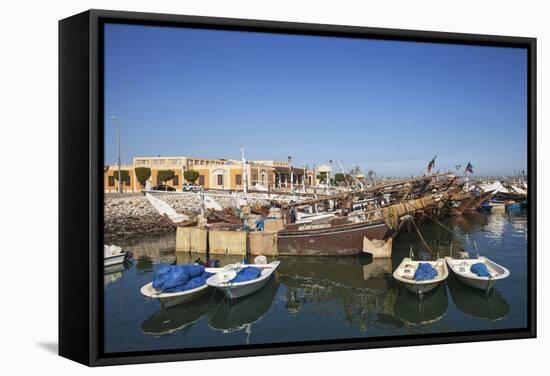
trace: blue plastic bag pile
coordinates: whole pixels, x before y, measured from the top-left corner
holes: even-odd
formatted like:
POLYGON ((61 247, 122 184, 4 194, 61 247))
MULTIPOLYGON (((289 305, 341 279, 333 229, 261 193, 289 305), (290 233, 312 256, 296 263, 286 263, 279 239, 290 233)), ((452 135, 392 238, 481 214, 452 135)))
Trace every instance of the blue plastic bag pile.
POLYGON ((262 269, 254 267, 249 266, 244 268, 237 272, 237 275, 229 282, 243 282, 251 280, 253 280, 259 277, 262 271, 262 269))
POLYGON ((428 263, 420 263, 414 274, 414 279, 418 281, 430 280, 435 278, 438 274, 437 270, 430 264, 428 263))
POLYGON ((488 272, 487 266, 483 263, 475 263, 470 267, 470 271, 480 277, 489 277, 490 275, 489 270, 488 272))
POLYGON ((157 272, 153 280, 153 288, 164 293, 169 293, 185 291, 199 287, 205 284, 208 278, 214 274, 206 272, 204 266, 196 264, 183 264, 181 265, 166 265, 161 267, 157 272))

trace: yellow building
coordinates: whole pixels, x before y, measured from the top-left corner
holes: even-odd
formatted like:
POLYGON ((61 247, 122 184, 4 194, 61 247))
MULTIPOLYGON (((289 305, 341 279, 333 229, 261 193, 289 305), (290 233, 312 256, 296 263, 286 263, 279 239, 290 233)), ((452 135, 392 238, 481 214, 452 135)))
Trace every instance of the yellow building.
MULTIPOLYGON (((233 190, 243 190, 246 183, 248 190, 254 190, 257 184, 269 189, 290 187, 291 177, 295 186, 317 184, 315 171, 303 168, 289 168, 289 162, 268 160, 254 161, 248 161, 244 167, 242 161, 225 159, 212 159, 183 156, 159 157, 133 157, 133 165, 125 165, 120 168, 128 172, 130 179, 123 184, 123 192, 138 192, 143 189, 152 188, 162 183, 181 191, 185 182, 184 173, 191 170, 198 172, 199 176, 194 183, 208 189, 233 190), (140 183, 137 178, 135 170, 139 168, 147 168, 150 172, 150 176, 146 182, 140 183), (174 177, 166 182, 159 181, 158 173, 163 170, 173 171, 174 177)), ((115 178, 118 166, 106 166, 104 173, 104 186, 105 192, 118 192, 118 183, 115 178)))
MULTIPOLYGON (((113 166, 104 166, 104 192, 113 193, 118 192, 118 182, 116 178, 118 175, 118 164, 113 166)), ((133 192, 135 183, 135 176, 133 166, 129 165, 121 165, 121 174, 124 178, 125 173, 124 172, 125 170, 128 174, 130 178, 126 181, 121 182, 121 186, 122 192, 133 192)))

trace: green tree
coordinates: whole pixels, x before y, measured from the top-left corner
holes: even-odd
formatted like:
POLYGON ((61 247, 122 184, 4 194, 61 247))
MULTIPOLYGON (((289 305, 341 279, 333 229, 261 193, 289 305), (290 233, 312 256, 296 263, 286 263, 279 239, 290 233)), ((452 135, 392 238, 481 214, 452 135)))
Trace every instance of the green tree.
POLYGON ((136 167, 135 172, 136 178, 142 186, 145 185, 146 181, 151 177, 151 169, 146 167, 136 167))
POLYGON ((327 182, 328 175, 327 172, 319 172, 318 176, 317 174, 317 178, 320 182, 324 183, 328 183, 327 182))
POLYGON ((115 179, 124 183, 129 183, 130 181, 130 175, 128 170, 120 170, 120 179, 119 176, 119 171, 117 170, 115 170, 113 174, 115 179))
MULTIPOLYGON (((165 184, 166 184, 166 182, 174 177, 175 173, 173 170, 159 170, 157 174, 157 176, 158 180, 159 180, 165 184)), ((167 191, 167 186, 166 189, 167 191)))
POLYGON ((199 172, 193 170, 189 170, 184 172, 184 179, 191 183, 195 183, 195 182, 199 177, 199 172))
MULTIPOLYGON (((130 175, 128 170, 120 170, 120 177, 119 175, 119 171, 118 169, 113 172, 113 174, 114 178, 122 183, 122 187, 126 182, 127 183, 129 184, 130 180, 130 175)), ((125 190, 122 188, 121 191, 125 190)))

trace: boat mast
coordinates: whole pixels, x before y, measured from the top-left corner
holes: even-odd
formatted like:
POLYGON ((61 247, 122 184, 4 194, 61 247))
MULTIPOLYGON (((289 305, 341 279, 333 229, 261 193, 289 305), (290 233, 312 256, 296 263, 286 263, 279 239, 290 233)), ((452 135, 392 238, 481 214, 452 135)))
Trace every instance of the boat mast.
POLYGON ((304 162, 303 167, 303 177, 302 182, 303 188, 303 192, 306 193, 306 165, 304 162))
POLYGON ((292 193, 294 189, 293 184, 293 172, 292 161, 292 157, 290 156, 288 156, 288 160, 290 175, 290 190, 292 193))
POLYGON ((247 194, 248 178, 247 172, 247 168, 246 161, 244 153, 245 150, 244 145, 241 149, 242 164, 243 174, 244 186, 243 191, 245 195, 247 194))

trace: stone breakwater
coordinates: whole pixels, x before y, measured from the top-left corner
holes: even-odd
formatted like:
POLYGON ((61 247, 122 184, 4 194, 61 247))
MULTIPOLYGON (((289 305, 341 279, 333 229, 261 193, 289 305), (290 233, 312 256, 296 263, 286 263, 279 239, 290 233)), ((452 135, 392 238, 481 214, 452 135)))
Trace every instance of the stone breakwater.
MULTIPOLYGON (((104 236, 105 240, 112 240, 120 238, 125 238, 150 234, 156 234, 170 232, 175 232, 174 228, 165 221, 162 217, 151 205, 144 195, 140 194, 121 194, 117 195, 106 195, 104 203, 104 236)), ((194 195, 168 194, 158 194, 155 196, 171 205, 178 213, 190 215, 198 214, 200 210, 200 204, 198 196, 194 195)), ((215 201, 219 203, 223 208, 236 206, 236 198, 229 197, 214 197, 215 201)), ((252 204, 267 204, 268 200, 248 200, 252 204)))

